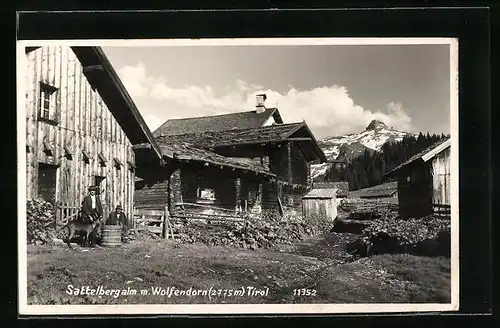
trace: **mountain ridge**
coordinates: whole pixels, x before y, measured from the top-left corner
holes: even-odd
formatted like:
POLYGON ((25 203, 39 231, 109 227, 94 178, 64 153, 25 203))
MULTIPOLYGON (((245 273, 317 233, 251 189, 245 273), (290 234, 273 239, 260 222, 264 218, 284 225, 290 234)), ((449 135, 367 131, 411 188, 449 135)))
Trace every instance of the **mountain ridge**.
MULTIPOLYGON (((417 137, 416 134, 397 130, 391 127, 379 120, 372 120, 364 130, 358 133, 354 133, 337 136, 331 136, 318 140, 318 144, 322 149, 329 161, 335 160, 349 162, 354 158, 364 153, 365 150, 372 152, 380 151, 383 144, 387 142, 396 142, 400 141, 406 136, 412 136, 417 137)), ((325 163, 320 164, 315 164, 311 165, 311 174, 313 179, 324 175, 328 169, 333 164, 325 163)))

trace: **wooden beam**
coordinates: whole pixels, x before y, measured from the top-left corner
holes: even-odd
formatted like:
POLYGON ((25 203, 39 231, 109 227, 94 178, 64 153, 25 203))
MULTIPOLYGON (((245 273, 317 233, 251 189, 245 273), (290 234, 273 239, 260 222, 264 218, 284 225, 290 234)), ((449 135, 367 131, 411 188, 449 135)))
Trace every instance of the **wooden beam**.
POLYGON ((119 158, 115 157, 114 160, 114 162, 116 166, 121 167, 123 164, 120 160, 119 158))
POLYGON ((87 162, 92 159, 92 158, 89 153, 85 150, 82 150, 82 153, 84 157, 84 160, 87 162))
POLYGON ((153 146, 149 143, 141 143, 139 144, 135 144, 131 147, 135 150, 140 149, 151 149, 152 147, 153 146))
POLYGON ((127 161, 127 162, 130 167, 130 168, 135 169, 136 169, 136 165, 130 160, 127 161))
POLYGON ((291 184, 293 180, 292 175, 292 146, 291 142, 288 142, 287 145, 287 156, 288 174, 288 182, 291 184))
POLYGON ((241 205, 241 179, 239 176, 235 181, 235 191, 236 209, 238 212, 238 210, 241 205))
POLYGON ((105 167, 106 165, 106 159, 102 153, 98 153, 98 157, 100 161, 101 166, 105 167))
POLYGON ((170 158, 175 158, 177 154, 175 154, 172 150, 164 148, 161 148, 162 155, 170 158))
POLYGON ((103 66, 101 65, 89 65, 91 66, 87 66, 83 67, 84 74, 85 73, 95 71, 97 70, 104 71, 103 66))
POLYGON ((70 146, 69 145, 65 145, 64 148, 66 155, 67 156, 71 157, 73 156, 73 152, 70 146))
POLYGON ((47 140, 43 140, 43 144, 45 152, 46 151, 53 151, 53 149, 49 142, 47 140))
POLYGON ((312 141, 312 138, 308 137, 289 137, 291 138, 287 138, 286 140, 291 141, 312 141))

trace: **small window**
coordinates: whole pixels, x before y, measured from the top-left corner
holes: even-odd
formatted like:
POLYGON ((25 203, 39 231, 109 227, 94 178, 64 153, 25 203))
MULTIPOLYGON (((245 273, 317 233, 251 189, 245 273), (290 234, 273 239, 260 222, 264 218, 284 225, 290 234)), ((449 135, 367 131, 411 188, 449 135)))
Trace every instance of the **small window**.
POLYGON ((45 121, 56 122, 55 111, 55 93, 58 89, 50 85, 44 83, 40 83, 39 106, 39 111, 38 118, 45 121))
POLYGON ((197 193, 197 198, 198 202, 200 202, 213 203, 215 200, 215 190, 211 189, 202 188, 198 188, 197 193))

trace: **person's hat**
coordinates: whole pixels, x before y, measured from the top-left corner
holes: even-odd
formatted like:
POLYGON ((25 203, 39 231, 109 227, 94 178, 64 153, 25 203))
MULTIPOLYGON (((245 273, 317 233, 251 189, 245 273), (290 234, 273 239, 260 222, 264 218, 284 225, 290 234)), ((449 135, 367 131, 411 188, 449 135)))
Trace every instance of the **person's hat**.
POLYGON ((90 186, 88 189, 88 191, 96 191, 96 193, 99 189, 99 187, 95 186, 90 186))
POLYGON ((123 209, 121 205, 117 205, 116 208, 117 209, 121 209, 122 210, 123 209))

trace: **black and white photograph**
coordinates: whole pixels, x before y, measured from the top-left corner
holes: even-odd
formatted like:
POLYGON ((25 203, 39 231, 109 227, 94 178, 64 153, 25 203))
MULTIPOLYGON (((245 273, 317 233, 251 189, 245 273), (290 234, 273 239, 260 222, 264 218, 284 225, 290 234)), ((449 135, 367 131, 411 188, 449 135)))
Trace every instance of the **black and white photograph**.
POLYGON ((17 68, 18 74, 18 168, 19 308, 21 314, 151 314, 428 312, 457 310, 459 305, 458 190, 458 40, 450 38, 245 38, 237 39, 79 40, 18 40, 17 68))

